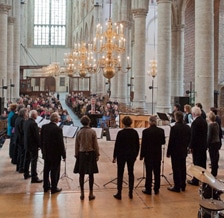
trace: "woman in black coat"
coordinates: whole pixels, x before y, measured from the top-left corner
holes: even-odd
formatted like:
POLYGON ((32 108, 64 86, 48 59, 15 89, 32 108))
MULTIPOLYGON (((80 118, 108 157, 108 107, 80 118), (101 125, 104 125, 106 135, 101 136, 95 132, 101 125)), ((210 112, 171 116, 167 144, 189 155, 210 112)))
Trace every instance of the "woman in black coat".
POLYGON ((117 199, 121 200, 121 195, 123 179, 123 175, 124 171, 125 163, 127 163, 129 179, 129 198, 131 199, 133 198, 134 176, 134 164, 139 152, 139 137, 137 132, 135 129, 131 128, 132 120, 129 116, 125 116, 122 120, 122 122, 125 127, 121 130, 118 133, 116 138, 113 156, 113 162, 114 164, 117 160, 117 188, 118 192, 113 196, 117 199))

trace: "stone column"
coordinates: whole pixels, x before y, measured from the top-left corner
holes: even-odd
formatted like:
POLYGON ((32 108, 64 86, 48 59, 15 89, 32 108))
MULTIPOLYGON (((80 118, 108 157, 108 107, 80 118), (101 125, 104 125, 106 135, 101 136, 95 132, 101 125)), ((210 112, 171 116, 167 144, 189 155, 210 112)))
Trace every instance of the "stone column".
POLYGON ((15 11, 14 17, 16 18, 14 25, 14 47, 13 52, 14 56, 13 61, 14 59, 14 67, 13 80, 14 88, 12 88, 12 93, 13 93, 12 97, 14 100, 15 101, 19 96, 20 88, 19 90, 20 84, 20 79, 23 79, 21 78, 20 77, 20 40, 20 1, 14 1, 15 7, 14 5, 15 11))
POLYGON ((8 100, 12 100, 12 91, 11 84, 13 84, 13 70, 14 72, 13 65, 13 58, 14 40, 14 24, 15 18, 13 17, 8 17, 8 37, 7 52, 8 50, 7 57, 7 87, 8 85, 7 94, 7 98, 8 100))
POLYGON ((135 0, 136 1, 132 1, 133 5, 132 6, 132 10, 134 17, 134 41, 133 58, 133 62, 132 64, 134 76, 134 92, 133 107, 138 108, 145 108, 145 56, 145 52, 146 30, 146 16, 148 11, 148 7, 147 2, 143 1, 146 3, 145 7, 138 8, 139 5, 142 6, 144 5, 140 5, 140 2, 135 0), (136 3, 138 2, 139 4, 136 3))
MULTIPOLYGON (((129 44, 128 46, 129 39, 128 38, 129 34, 128 15, 128 10, 127 5, 128 7, 128 1, 126 0, 119 3, 121 4, 120 7, 121 13, 120 22, 124 27, 124 36, 126 40, 126 50, 123 55, 121 60, 122 66, 123 71, 126 71, 127 61, 127 56, 130 56, 128 48, 129 44)), ((127 94, 128 88, 127 86, 128 82, 128 74, 124 72, 120 71, 116 76, 116 87, 115 87, 117 91, 116 96, 117 101, 122 103, 127 104, 128 102, 127 94)))
POLYGON ((184 94, 184 67, 183 69, 184 63, 184 25, 178 25, 172 27, 172 61, 171 80, 171 96, 183 96, 184 94))
POLYGON ((158 55, 158 68, 157 73, 158 71, 157 80, 157 101, 156 112, 169 112, 170 110, 171 92, 171 0, 158 0, 158 55))
POLYGON ((202 1, 195 1, 195 92, 196 90, 195 101, 197 102, 201 102, 205 111, 209 111, 210 107, 214 105, 214 14, 214 10, 213 8, 214 4, 214 0, 206 0, 202 1))
MULTIPOLYGON (((7 37, 8 23, 8 13, 11 8, 11 6, 2 4, 0 4, 0 33, 1 31, 0 38, 0 52, 1 56, 0 61, 0 76, 2 80, 0 82, 0 86, 7 86, 7 45, 8 41, 7 37)), ((1 97, 4 97, 4 89, 3 91, 1 87, 1 97)))

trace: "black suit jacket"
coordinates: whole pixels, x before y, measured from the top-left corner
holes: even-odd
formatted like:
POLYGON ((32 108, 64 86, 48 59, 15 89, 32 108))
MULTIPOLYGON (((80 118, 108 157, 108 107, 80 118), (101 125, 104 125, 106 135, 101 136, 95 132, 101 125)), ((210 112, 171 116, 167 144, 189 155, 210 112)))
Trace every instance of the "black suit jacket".
POLYGON ((26 151, 28 151, 37 150, 40 146, 39 134, 39 130, 37 124, 34 119, 30 118, 29 119, 25 121, 23 126, 24 132, 24 147, 26 151))
POLYGON ((165 134, 163 129, 156 126, 157 125, 153 125, 148 128, 142 131, 142 141, 141 146, 140 159, 145 159, 145 161, 161 161, 162 153, 162 145, 165 144, 165 134))
POLYGON ((167 156, 171 156, 170 155, 175 158, 175 157, 180 158, 186 158, 187 156, 187 149, 189 145, 191 131, 189 126, 183 123, 178 122, 172 127, 171 128, 169 140, 167 152, 167 156))
POLYGON ((61 160, 61 158, 65 159, 66 157, 66 153, 64 144, 63 137, 62 129, 52 122, 48 123, 50 124, 46 124, 42 126, 41 133, 41 146, 44 160, 52 161, 57 161, 61 160))
POLYGON ((207 149, 207 138, 208 126, 206 120, 201 116, 199 116, 192 122, 191 127, 191 138, 189 147, 195 151, 198 152, 203 151, 207 149))

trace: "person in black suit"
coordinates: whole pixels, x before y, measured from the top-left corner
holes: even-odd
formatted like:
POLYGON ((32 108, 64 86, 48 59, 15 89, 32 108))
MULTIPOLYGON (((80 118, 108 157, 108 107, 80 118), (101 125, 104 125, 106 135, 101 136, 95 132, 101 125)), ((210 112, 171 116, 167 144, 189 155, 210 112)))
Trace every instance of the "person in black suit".
POLYGON ((132 120, 129 116, 125 116, 122 120, 122 122, 124 126, 124 128, 118 132, 115 143, 113 155, 113 162, 114 164, 117 160, 117 193, 113 195, 115 199, 121 200, 122 196, 121 197, 123 179, 123 175, 124 171, 125 163, 127 163, 128 172, 129 180, 129 198, 131 199, 133 198, 134 178, 134 164, 138 155, 139 151, 139 137, 137 132, 135 129, 131 128, 132 120))
POLYGON ((28 112, 27 108, 21 108, 18 113, 18 116, 15 121, 15 142, 18 146, 18 150, 17 165, 17 169, 19 173, 24 173, 24 161, 25 157, 24 140, 24 128, 23 128, 25 120, 27 120, 29 115, 28 116, 28 112))
POLYGON ((41 131, 41 145, 44 162, 44 181, 43 186, 44 192, 48 192, 51 188, 51 193, 53 194, 62 191, 62 189, 57 187, 59 179, 60 175, 60 166, 61 160, 62 158, 64 162, 66 158, 66 153, 64 144, 63 137, 62 129, 56 125, 60 121, 60 117, 58 113, 55 112, 50 115, 50 123, 43 125, 41 131), (50 183, 49 176, 51 177, 51 181, 50 183))
POLYGON ((144 160, 144 161, 146 168, 146 174, 145 189, 141 191, 145 194, 147 194, 151 195, 152 181, 152 172, 154 172, 154 193, 157 194, 159 193, 160 185, 161 160, 162 158, 162 145, 165 144, 165 134, 163 129, 158 127, 157 126, 157 120, 155 116, 150 116, 149 121, 150 127, 143 130, 142 135, 142 139, 140 155, 140 160, 144 160))
MULTIPOLYGON (((206 121, 201 115, 202 111, 201 113, 201 108, 196 106, 192 108, 192 111, 193 121, 191 125, 191 137, 189 147, 190 151, 192 154, 193 160, 193 164, 204 168, 206 169, 206 162, 207 138, 208 126, 206 121)), ((199 180, 194 177, 192 178, 194 179, 186 181, 188 182, 188 184, 199 186, 199 180)))
POLYGON ((190 140, 190 127, 184 123, 183 118, 184 117, 182 111, 178 111, 174 113, 175 121, 176 121, 175 125, 171 127, 170 135, 169 140, 167 152, 167 157, 171 156, 171 160, 173 173, 174 186, 172 187, 168 187, 168 190, 171 191, 176 192, 180 192, 180 189, 185 192, 186 182, 186 159, 188 151, 188 148, 190 140))
POLYGON ((29 113, 29 119, 24 122, 24 127, 23 125, 24 131, 24 142, 25 154, 24 173, 24 179, 27 179, 31 177, 31 183, 39 183, 43 181, 38 178, 37 169, 38 151, 40 147, 39 132, 39 130, 36 122, 35 121, 36 117, 37 119, 38 114, 36 110, 31 110, 29 113), (29 167, 31 163, 31 176, 29 173, 29 167))

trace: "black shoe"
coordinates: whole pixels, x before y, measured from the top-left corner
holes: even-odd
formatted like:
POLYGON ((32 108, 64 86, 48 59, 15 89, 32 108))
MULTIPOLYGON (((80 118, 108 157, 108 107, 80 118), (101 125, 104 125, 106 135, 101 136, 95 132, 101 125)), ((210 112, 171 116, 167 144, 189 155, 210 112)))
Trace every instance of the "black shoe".
POLYGON ((129 193, 129 198, 132 199, 133 199, 133 192, 131 190, 129 193))
POLYGON ((154 192, 156 196, 157 195, 159 194, 159 190, 155 190, 154 192))
POLYGON ((179 194, 180 190, 181 189, 177 189, 174 187, 168 187, 167 189, 170 191, 174 192, 178 192, 179 194))
POLYGON ((57 193, 62 191, 62 188, 58 188, 51 190, 51 194, 57 193))
POLYGON ((117 193, 118 194, 114 194, 113 197, 119 200, 121 200, 122 199, 121 194, 117 193))
POLYGON ((193 182, 192 180, 188 180, 187 183, 191 185, 198 186, 200 184, 197 182, 193 182))
POLYGON ((47 193, 50 189, 50 187, 46 188, 44 188, 44 192, 47 193))
POLYGON ((151 191, 149 191, 145 189, 144 190, 143 188, 142 193, 149 195, 151 195, 151 191))
POLYGON ((18 172, 20 173, 24 173, 24 170, 23 169, 19 169, 18 172))
POLYGON ((25 179, 31 178, 31 177, 30 173, 29 175, 24 175, 24 179, 27 180, 25 179))
POLYGON ((96 198, 94 197, 96 196, 92 195, 90 196, 89 197, 89 201, 94 200, 96 198))
POLYGON ((44 181, 39 179, 40 178, 34 178, 36 179, 32 179, 31 182, 32 183, 40 183, 44 181))
POLYGON ((182 190, 180 191, 185 192, 186 188, 185 187, 180 189, 182 190))

